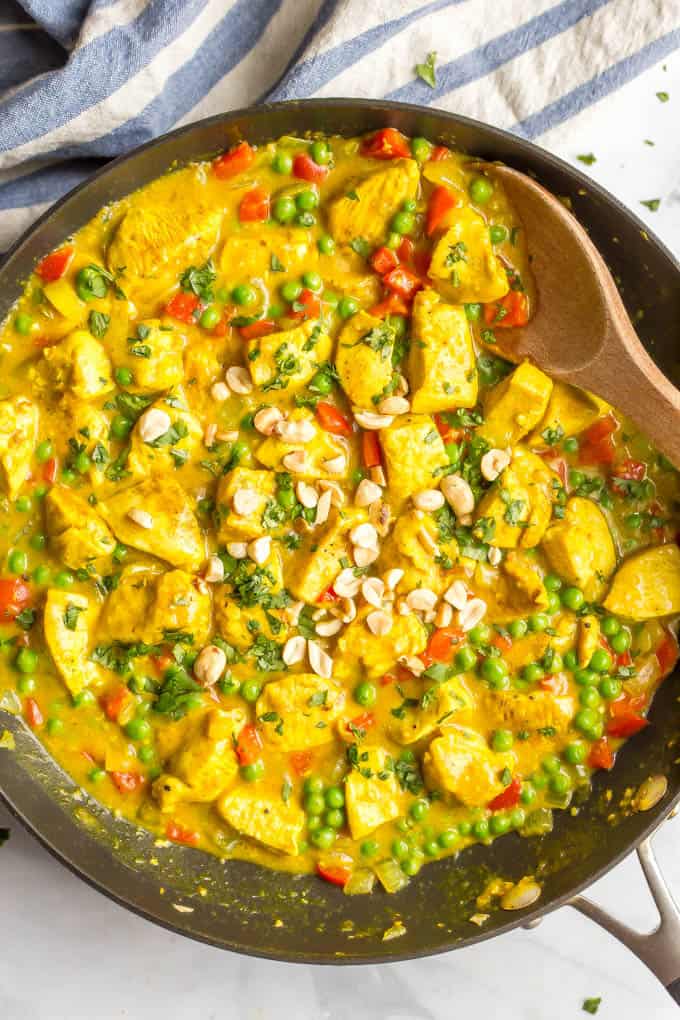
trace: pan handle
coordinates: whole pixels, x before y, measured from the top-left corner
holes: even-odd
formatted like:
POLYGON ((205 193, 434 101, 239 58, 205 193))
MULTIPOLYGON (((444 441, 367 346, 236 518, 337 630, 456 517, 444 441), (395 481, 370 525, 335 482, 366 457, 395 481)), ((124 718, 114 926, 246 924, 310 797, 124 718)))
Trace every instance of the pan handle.
POLYGON ((641 866, 660 917, 658 926, 649 933, 640 933, 612 916, 586 897, 577 896, 568 904, 597 923, 629 948, 655 975, 662 982, 673 999, 680 1005, 680 912, 662 875, 649 838, 640 844, 637 851, 641 866))

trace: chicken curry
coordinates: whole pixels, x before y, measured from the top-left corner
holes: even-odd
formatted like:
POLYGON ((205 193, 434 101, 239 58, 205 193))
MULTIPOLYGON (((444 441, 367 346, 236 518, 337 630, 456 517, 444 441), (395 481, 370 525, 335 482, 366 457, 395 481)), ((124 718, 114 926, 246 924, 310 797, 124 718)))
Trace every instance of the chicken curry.
POLYGON ((292 871, 312 871, 352 892, 399 889, 426 862, 505 835, 549 832, 555 809, 579 808, 595 770, 611 769, 622 742, 647 726, 650 700, 678 657, 673 623, 680 612, 678 473, 629 422, 596 396, 553 381, 535 366, 502 358, 534 307, 526 239, 500 185, 462 154, 388 128, 360 139, 286 137, 256 148, 244 141, 213 161, 181 167, 109 207, 39 263, 2 329, 0 428, 2 507, 0 602, 0 687, 61 765, 88 794, 163 839, 292 871))

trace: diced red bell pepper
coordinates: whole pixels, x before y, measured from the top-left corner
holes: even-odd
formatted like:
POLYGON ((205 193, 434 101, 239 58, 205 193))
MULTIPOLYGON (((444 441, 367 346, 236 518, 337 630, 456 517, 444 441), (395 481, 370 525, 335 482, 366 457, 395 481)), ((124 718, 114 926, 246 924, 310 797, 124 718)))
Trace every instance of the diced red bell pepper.
POLYGON ((539 455, 554 472, 559 476, 561 484, 566 488, 568 483, 568 466, 565 458, 555 455, 553 448, 546 449, 548 450, 537 451, 539 455))
POLYGON ((393 674, 387 673, 381 677, 379 682, 381 686, 388 686, 396 682, 397 678, 393 674))
POLYGON ((387 289, 394 292, 409 302, 424 285, 422 280, 414 273, 408 269, 402 266, 398 266, 383 277, 383 283, 387 289))
POLYGON ((138 773, 132 772, 111 771, 109 775, 120 793, 126 794, 135 792, 144 782, 144 777, 138 773))
POLYGON ((450 189, 443 185, 439 185, 433 191, 428 204, 426 220, 426 232, 428 237, 432 236, 437 229, 445 225, 446 218, 450 212, 460 204, 457 196, 450 189))
POLYGON ((297 775, 303 775, 310 771, 314 756, 314 752, 309 748, 304 750, 294 751, 290 753, 289 758, 291 766, 297 775))
POLYGON ((169 651, 164 651, 159 654, 151 656, 151 661, 158 675, 162 676, 165 672, 175 661, 172 655, 169 651))
POLYGON ((581 442, 588 444, 597 444, 614 433, 618 427, 618 421, 612 414, 608 414, 600 418, 582 433, 581 442))
POLYGON ((326 431, 336 435, 347 436, 351 436, 352 432, 352 428, 348 420, 337 407, 326 402, 322 401, 317 404, 316 412, 316 416, 322 428, 326 431))
POLYGON ((644 479, 646 472, 646 465, 644 462, 636 461, 630 458, 627 458, 614 467, 614 472, 615 476, 623 479, 639 481, 644 479))
POLYGON ((332 585, 331 585, 318 597, 317 602, 322 603, 334 602, 338 600, 339 596, 334 592, 332 585))
POLYGON ((381 450, 379 441, 376 431, 364 430, 362 434, 362 457, 364 465, 367 469, 381 466, 382 462, 381 450))
POLYGON ((120 684, 116 689, 101 696, 99 700, 100 705, 109 720, 113 721, 117 721, 124 708, 132 696, 130 691, 124 686, 120 684))
POLYGON ((398 315, 407 316, 409 313, 409 309, 406 303, 395 293, 389 293, 388 296, 369 310, 369 314, 377 318, 383 318, 389 315, 398 315))
POLYGON ((371 158, 386 160, 400 158, 409 158, 411 154, 410 146, 407 138, 394 128, 389 127, 380 130, 362 140, 360 148, 361 155, 371 158))
POLYGON ((615 664, 617 668, 626 667, 630 666, 633 660, 630 652, 628 650, 621 653, 614 653, 614 658, 615 664))
POLYGON ((464 634, 459 628, 451 626, 434 630, 430 637, 425 651, 421 657, 427 667, 434 662, 448 663, 452 661, 458 646, 464 639, 464 634))
POLYGON ((323 181, 329 172, 329 167, 316 163, 309 154, 302 153, 295 156, 293 163, 293 175, 295 178, 315 183, 319 183, 323 181))
POLYGON ((347 867, 336 865, 325 865, 320 862, 317 865, 317 872, 319 876, 329 883, 342 887, 346 884, 351 876, 351 870, 347 867))
POLYGON ((397 254, 400 261, 407 262, 413 258, 415 250, 415 245, 412 239, 408 237, 404 237, 398 247, 397 254))
POLYGON ((44 257, 38 264, 36 268, 37 274, 46 282, 52 282, 61 278, 65 273, 73 257, 75 247, 68 245, 44 257))
POLYGON ((290 313, 290 317, 301 320, 305 319, 318 318, 321 311, 321 300, 319 296, 312 291, 306 288, 301 291, 299 296, 294 303, 294 310, 290 313))
POLYGON ((256 186, 246 193, 241 200, 239 206, 239 218, 240 222, 262 222, 268 220, 270 215, 270 194, 263 186, 256 186))
POLYGON ((185 845, 193 846, 197 845, 200 839, 200 834, 193 830, 188 829, 176 822, 171 821, 166 824, 166 838, 172 841, 185 845))
POLYGON ((641 714, 647 700, 644 695, 635 696, 623 695, 609 704, 610 718, 606 728, 607 735, 617 737, 628 737, 638 732, 649 724, 648 720, 641 714))
POLYGON ((171 317, 188 324, 195 323, 195 318, 194 314, 200 305, 200 301, 197 295, 191 292, 182 291, 178 291, 168 303, 165 308, 165 313, 171 317))
POLYGON ((393 269, 399 264, 399 257, 395 251, 385 246, 382 246, 374 251, 370 260, 371 265, 375 272, 381 276, 393 269))
POLYGON ((258 730, 254 724, 246 724, 240 731, 235 749, 240 765, 249 765, 259 759, 262 751, 262 741, 258 730))
POLYGON ((219 179, 223 180, 235 176, 249 168, 253 161, 255 156, 255 150, 245 141, 238 144, 229 151, 216 159, 212 165, 215 176, 219 179))
POLYGON ((56 479, 58 466, 56 458, 52 457, 47 460, 44 464, 41 472, 43 481, 47 482, 49 484, 53 484, 56 479))
POLYGON ((18 578, 11 579, 0 579, 0 622, 12 620, 32 601, 32 593, 28 584, 18 578))
POLYGON ((496 328, 509 328, 525 326, 529 321, 527 296, 525 292, 515 290, 511 290, 499 301, 483 305, 484 320, 487 325, 492 325, 496 328))
POLYGON ((212 330, 212 334, 217 337, 222 337, 226 336, 229 328, 229 325, 227 320, 224 316, 212 330))
POLYGON ((614 753, 608 741, 607 737, 603 737, 592 745, 588 758, 588 765, 592 768, 610 770, 614 764, 614 753))
POLYGON ((499 633, 495 633, 491 640, 491 644, 502 652, 507 651, 512 647, 512 639, 507 635, 499 633))
POLYGON ((44 718, 41 710, 34 698, 27 698, 25 702, 24 709, 26 720, 31 728, 35 729, 43 725, 44 721, 44 718))
POLYGON ((432 259, 432 251, 425 248, 419 248, 414 252, 413 259, 413 264, 417 274, 423 277, 428 275, 432 259))
POLYGON ((376 724, 376 719, 373 712, 364 712, 350 720, 348 725, 353 727, 356 729, 365 731, 370 729, 376 724))
POLYGON ((662 675, 665 676, 671 672, 677 662, 679 653, 678 645, 673 635, 669 631, 657 648, 655 653, 662 675))
POLYGON ((539 686, 542 690, 547 691, 558 697, 568 694, 568 682, 565 676, 561 675, 556 675, 550 674, 539 679, 539 686))
POLYGON ((245 326, 239 327, 239 334, 242 339, 247 340, 256 339, 277 331, 278 327, 274 320, 266 319, 261 319, 245 326))
POLYGON ((440 145, 434 147, 430 156, 430 161, 437 162, 447 158, 450 154, 450 150, 445 146, 440 145))
POLYGON ((521 781, 519 777, 513 777, 508 786, 487 805, 489 809, 493 811, 506 809, 516 806, 519 802, 521 790, 521 781))

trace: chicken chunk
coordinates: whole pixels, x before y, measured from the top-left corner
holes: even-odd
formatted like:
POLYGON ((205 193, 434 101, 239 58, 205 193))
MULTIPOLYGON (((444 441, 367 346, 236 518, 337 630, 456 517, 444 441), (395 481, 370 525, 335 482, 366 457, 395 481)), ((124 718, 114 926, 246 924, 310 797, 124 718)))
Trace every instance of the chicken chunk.
POLYGON ((432 516, 419 514, 415 509, 401 513, 382 547, 381 565, 385 570, 394 568, 403 569, 404 575, 397 587, 398 593, 407 593, 416 588, 428 588, 440 595, 452 582, 450 572, 441 564, 447 560, 456 563, 458 559, 458 545, 454 537, 448 542, 441 542, 436 521, 432 516), (440 557, 435 559, 435 549, 439 551, 440 557))
POLYGON ((441 728, 456 722, 461 713, 467 713, 474 708, 474 698, 461 676, 438 684, 433 684, 427 691, 428 697, 424 699, 425 704, 397 706, 398 716, 393 709, 388 722, 388 730, 391 737, 398 743, 406 746, 417 742, 441 728))
POLYGON ((109 392, 114 388, 109 357, 103 344, 92 336, 88 330, 76 330, 59 343, 44 350, 44 356, 54 390, 62 393, 68 392, 77 399, 86 401, 95 399, 109 392))
POLYGON ((548 595, 535 563, 520 551, 511 550, 505 555, 500 569, 493 578, 489 578, 478 568, 476 572, 474 586, 479 595, 487 604, 486 623, 504 623, 545 609, 548 605, 548 595))
POLYGON ((347 777, 345 787, 345 799, 348 825, 353 839, 362 839, 377 828, 399 816, 404 808, 404 796, 401 792, 393 768, 392 760, 384 748, 364 748, 358 744, 357 749, 357 764, 347 777))
POLYGON ((536 427, 531 437, 531 445, 545 446, 545 441, 542 434, 548 430, 567 436, 577 435, 586 429, 609 410, 609 404, 588 392, 555 380, 544 417, 536 427))
POLYGON ((419 172, 417 163, 413 160, 400 160, 383 170, 379 170, 360 180, 351 182, 342 195, 331 201, 328 214, 330 231, 337 244, 349 244, 355 237, 361 237, 373 246, 383 242, 389 231, 389 222, 393 215, 398 212, 404 201, 417 198, 419 184, 419 172))
MULTIPOLYGON (((257 278, 265 279, 270 275, 273 258, 277 264, 284 267, 285 273, 293 277, 315 268, 318 260, 318 251, 311 230, 298 227, 281 227, 257 224, 242 226, 238 233, 231 234, 226 238, 220 259, 221 269, 228 279, 235 281, 257 278)), ((277 284, 286 277, 282 271, 274 277, 277 284)))
POLYGON ((488 442, 491 447, 502 448, 513 446, 533 429, 544 417, 553 388, 552 380, 531 364, 523 362, 509 376, 490 390, 484 402, 485 422, 477 429, 477 434, 488 442))
POLYGON ((99 504, 100 512, 120 542, 164 560, 174 566, 194 571, 199 568, 205 557, 204 540, 186 492, 173 478, 150 477, 113 495, 99 504))
POLYGON ((115 541, 109 528, 96 510, 78 493, 64 486, 52 486, 45 499, 45 515, 46 527, 51 547, 57 557, 67 566, 75 570, 110 557, 115 547, 115 541))
POLYGON ((184 376, 184 367, 183 362, 186 339, 176 325, 166 324, 157 319, 149 319, 137 326, 137 334, 133 341, 129 341, 125 349, 120 351, 115 357, 118 367, 126 367, 133 373, 133 390, 149 393, 170 389, 182 383, 184 376))
POLYGON ((357 524, 366 519, 364 514, 352 513, 342 516, 334 513, 323 530, 313 536, 314 552, 305 547, 299 549, 289 565, 287 579, 289 589, 295 598, 313 604, 326 591, 343 568, 342 561, 350 558, 348 532, 357 524))
POLYGON ((192 633, 195 646, 199 647, 206 639, 210 630, 211 614, 210 596, 198 590, 191 575, 182 570, 172 570, 162 573, 144 569, 133 568, 123 572, 116 587, 109 595, 105 603, 99 625, 100 635, 111 641, 154 644, 162 642, 168 632, 192 633))
POLYGON ((370 632, 365 622, 369 608, 360 612, 355 619, 341 634, 338 640, 338 654, 335 661, 335 678, 349 683, 358 679, 376 680, 392 670, 402 656, 419 656, 426 647, 428 636, 426 627, 415 614, 394 616, 392 627, 387 635, 377 636, 370 632))
POLYGON ((468 807, 484 806, 503 791, 504 787, 501 776, 506 768, 512 770, 516 758, 512 752, 499 753, 490 749, 485 739, 476 731, 456 726, 449 729, 441 736, 434 739, 423 757, 424 778, 429 788, 452 796, 468 807))
POLYGON ((380 431, 380 441, 384 457, 391 503, 397 506, 417 492, 438 486, 443 469, 449 466, 449 460, 442 440, 432 418, 426 415, 400 415, 391 426, 380 431))
POLYGON ((283 573, 281 555, 278 546, 273 546, 268 560, 260 565, 249 559, 239 560, 225 578, 224 584, 216 588, 214 596, 215 620, 218 631, 224 640, 243 652, 252 646, 255 633, 280 643, 285 641, 287 634, 287 625, 283 610, 289 600, 283 589, 283 573))
POLYGON ((232 791, 228 791, 219 801, 217 805, 218 812, 236 831, 274 851, 296 856, 305 824, 305 813, 292 799, 285 803, 278 793, 268 793, 242 787, 239 787, 232 791))
POLYGON ((313 674, 288 674, 267 684, 257 702, 256 709, 257 717, 263 725, 262 730, 266 742, 283 751, 301 750, 321 745, 333 740, 334 735, 331 726, 342 710, 345 700, 345 691, 331 680, 324 680, 313 674))
POLYGON ((590 599, 597 598, 601 595, 605 584, 616 566, 616 554, 612 538, 606 518, 596 503, 586 498, 574 496, 567 503, 564 517, 552 523, 543 537, 542 547, 549 562, 559 575, 570 583, 581 587, 590 599))
POLYGON ((285 472, 284 458, 290 453, 300 451, 304 453, 304 461, 295 473, 295 478, 310 481, 322 479, 335 479, 341 481, 347 477, 349 472, 349 460, 343 439, 321 428, 314 415, 307 408, 297 408, 288 415, 287 421, 291 423, 306 422, 313 427, 314 435, 308 443, 289 442, 275 435, 268 437, 255 449, 255 460, 273 470, 285 472))
POLYGON ((474 407, 477 401, 478 383, 470 326, 463 307, 445 304, 435 290, 427 289, 417 293, 413 306, 412 335, 408 364, 408 372, 411 389, 411 406, 413 411, 430 413, 454 407, 474 407))
POLYGON ((552 728, 561 734, 568 729, 575 710, 575 702, 572 696, 557 697, 549 691, 538 690, 527 693, 511 691, 486 691, 482 697, 480 705, 486 723, 491 729, 506 728, 515 731, 552 728))
POLYGON ((38 433, 38 409, 33 403, 24 397, 19 396, 0 401, 0 472, 4 489, 11 500, 15 499, 29 474, 30 464, 38 433))
POLYGON ((245 710, 238 708, 227 711, 216 708, 207 712, 197 723, 167 764, 166 769, 153 784, 152 791, 160 806, 162 812, 171 812, 179 802, 211 802, 221 795, 236 779, 238 772, 238 763, 234 749, 234 740, 247 720, 245 710))
POLYGON ((316 372, 318 364, 329 359, 332 347, 332 340, 318 320, 311 319, 292 329, 273 333, 248 341, 246 345, 249 369, 254 385, 265 391, 284 389, 291 393, 304 386, 316 372))
POLYGON ((236 467, 220 478, 217 493, 218 535, 219 541, 225 544, 232 541, 240 541, 253 539, 265 534, 266 529, 262 519, 267 507, 275 503, 276 483, 274 472, 267 470, 259 470, 242 467, 236 467), (254 507, 243 514, 238 511, 244 500, 251 500, 254 507))
POLYGON ((608 612, 615 613, 632 620, 645 620, 680 613, 680 550, 676 544, 670 543, 646 549, 627 558, 621 565, 615 575, 604 605, 608 612))
POLYGON ((388 392, 394 373, 392 362, 395 334, 394 330, 387 320, 382 321, 361 310, 349 320, 339 335, 335 363, 342 387, 351 403, 360 408, 373 409, 377 400, 388 392))
POLYGON ((91 630, 97 615, 96 606, 83 595, 50 588, 47 595, 44 611, 44 630, 47 647, 66 686, 72 695, 77 695, 97 678, 97 666, 88 660, 91 630))
POLYGON ((164 396, 149 406, 148 410, 158 410, 167 414, 170 423, 166 432, 151 442, 143 441, 139 420, 131 435, 127 468, 134 476, 145 477, 153 473, 168 475, 179 469, 193 457, 202 447, 204 431, 199 419, 189 411, 186 401, 174 393, 170 401, 164 396))
POLYGON ((429 277, 440 287, 445 298, 455 304, 478 302, 493 302, 503 297, 509 290, 508 278, 501 262, 494 253, 486 221, 472 209, 462 206, 452 211, 450 215, 450 226, 435 245, 429 270, 429 277))
POLYGON ((535 454, 519 447, 514 452, 512 462, 480 500, 476 510, 476 521, 486 520, 493 521, 492 543, 501 548, 532 548, 538 545, 550 523, 554 496, 560 481, 542 459, 535 454))

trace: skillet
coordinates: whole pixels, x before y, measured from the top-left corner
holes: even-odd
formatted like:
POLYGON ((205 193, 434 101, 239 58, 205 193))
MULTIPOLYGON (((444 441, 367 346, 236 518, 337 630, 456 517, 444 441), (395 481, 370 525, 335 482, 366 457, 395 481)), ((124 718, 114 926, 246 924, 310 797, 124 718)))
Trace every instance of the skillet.
MULTIPOLYGON (((546 913, 568 902, 610 929, 647 963, 680 1004, 680 914, 664 886, 649 846, 649 836, 680 801, 680 759, 675 745, 680 728, 679 668, 658 691, 650 716, 651 725, 625 744, 611 773, 596 774, 592 795, 575 816, 558 811, 553 832, 526 840, 514 834, 429 865, 401 893, 350 897, 312 876, 293 876, 241 861, 223 861, 179 845, 155 846, 153 836, 114 816, 78 789, 26 727, 0 704, 0 728, 14 732, 17 751, 0 754, 0 793, 13 814, 59 859, 75 873, 120 904, 165 927, 222 948, 279 960, 310 963, 377 963, 425 956, 465 946, 539 920, 546 913), (663 921, 656 933, 644 937, 630 931, 578 894, 636 847, 663 921), (539 901, 514 912, 493 908, 481 928, 470 922, 476 899, 492 875, 514 880, 534 874, 543 888, 539 901), (645 813, 619 809, 624 794, 651 774, 668 777, 666 795, 645 813)), ((415 106, 376 101, 314 100, 270 105, 217 116, 170 133, 109 164, 50 209, 15 245, 0 268, 0 321, 8 312, 36 260, 86 223, 102 207, 149 182, 173 166, 212 156, 244 138, 255 144, 310 131, 354 135, 387 126, 466 150, 485 159, 501 161, 533 175, 556 195, 566 196, 610 267, 642 341, 661 369, 678 385, 677 330, 680 319, 680 265, 642 223, 610 195, 562 161, 522 139, 467 118, 415 106)))

